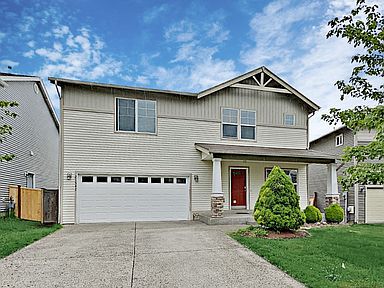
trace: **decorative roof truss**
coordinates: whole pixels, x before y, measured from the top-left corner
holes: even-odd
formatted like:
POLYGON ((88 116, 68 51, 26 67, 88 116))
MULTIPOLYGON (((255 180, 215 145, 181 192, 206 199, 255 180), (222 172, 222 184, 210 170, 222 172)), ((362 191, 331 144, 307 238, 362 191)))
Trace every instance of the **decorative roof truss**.
POLYGON ((288 90, 282 85, 278 82, 280 82, 271 75, 269 75, 263 71, 258 72, 260 73, 255 74, 252 76, 230 86, 231 87, 250 89, 256 90, 276 92, 283 93, 292 94, 292 92, 288 90))

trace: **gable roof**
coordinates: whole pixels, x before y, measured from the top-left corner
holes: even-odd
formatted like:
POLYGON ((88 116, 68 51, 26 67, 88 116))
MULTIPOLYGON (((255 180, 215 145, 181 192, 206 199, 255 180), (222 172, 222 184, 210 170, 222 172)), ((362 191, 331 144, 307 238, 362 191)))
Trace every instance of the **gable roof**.
MULTIPOLYGON (((260 73, 264 73, 288 91, 285 92, 291 93, 300 99, 304 102, 314 111, 320 110, 320 106, 319 106, 301 93, 279 77, 272 72, 264 66, 258 68, 241 75, 222 83, 205 90, 198 93, 198 98, 201 98, 220 90, 231 86, 240 87, 235 85, 240 82, 256 75, 260 73)), ((249 85, 244 85, 244 88, 250 88, 249 85)))
POLYGON ((239 76, 202 91, 197 93, 185 92, 137 87, 93 82, 75 80, 62 78, 50 77, 48 78, 51 83, 56 85, 69 84, 86 86, 97 87, 112 88, 125 90, 129 90, 170 94, 202 98, 222 89, 229 87, 233 87, 277 92, 291 94, 297 97, 307 105, 312 112, 319 110, 321 106, 319 106, 280 78, 264 66, 262 66, 239 76), (256 77, 260 74, 269 78, 265 83, 265 86, 262 80, 260 86, 241 83, 249 78, 253 78, 256 84, 260 84, 256 77), (267 86, 268 82, 274 83, 274 87, 267 86))
POLYGON ((171 94, 183 96, 188 96, 197 97, 197 93, 183 92, 178 91, 166 90, 147 88, 138 87, 112 84, 83 81, 62 78, 50 77, 47 79, 53 84, 61 86, 61 84, 71 84, 75 85, 95 87, 110 88, 118 89, 123 90, 131 90, 136 91, 153 92, 158 93, 171 94))
POLYGON ((326 133, 319 137, 309 142, 309 145, 315 144, 314 143, 319 141, 326 137, 327 137, 335 133, 335 134, 337 133, 341 133, 341 131, 347 129, 347 130, 351 130, 351 131, 353 130, 344 125, 342 125, 342 126, 331 131, 326 133))
POLYGON ((57 129, 59 130, 59 122, 56 114, 54 110, 53 105, 48 95, 48 93, 44 84, 41 78, 36 76, 26 75, 22 75, 7 73, 0 73, 0 84, 4 83, 6 85, 0 85, 4 87, 10 85, 6 82, 18 82, 16 81, 36 82, 39 87, 40 90, 44 101, 47 106, 53 120, 57 129))

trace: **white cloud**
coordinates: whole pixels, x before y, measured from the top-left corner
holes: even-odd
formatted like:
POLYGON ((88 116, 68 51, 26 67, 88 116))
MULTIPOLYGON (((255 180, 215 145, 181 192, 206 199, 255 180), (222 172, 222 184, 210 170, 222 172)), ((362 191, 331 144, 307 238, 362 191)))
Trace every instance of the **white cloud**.
POLYGON ((84 80, 96 80, 102 77, 118 75, 121 71, 122 67, 122 63, 103 51, 104 44, 98 36, 92 36, 89 30, 84 28, 80 29, 79 34, 73 34, 67 26, 61 26, 52 30, 57 36, 51 47, 42 47, 34 50, 34 54, 30 51, 25 55, 31 57, 35 54, 43 58, 45 64, 40 69, 37 74, 43 77, 56 76, 71 78, 80 78, 84 80))
POLYGON ((19 65, 19 62, 14 61, 9 59, 5 59, 0 61, 0 70, 8 70, 8 67, 10 67, 14 68, 19 65))
POLYGON ((70 30, 68 26, 64 25, 62 26, 57 27, 52 30, 53 35, 57 38, 62 38, 70 33, 70 30))
POLYGON ((241 53, 241 61, 251 69, 265 64, 273 71, 284 78, 305 95, 322 107, 310 121, 310 138, 314 139, 334 128, 321 120, 321 115, 328 112, 330 107, 346 108, 365 103, 361 100, 355 99, 340 100, 339 93, 334 84, 337 80, 349 78, 351 69, 350 57, 357 51, 342 39, 335 38, 325 39, 328 29, 327 22, 336 16, 342 16, 350 10, 352 1, 331 0, 326 7, 324 2, 312 1, 299 1, 286 0, 270 2, 262 12, 255 15, 250 22, 251 34, 255 45, 245 48, 241 53), (310 25, 315 16, 317 25, 310 25), (318 16, 324 10, 325 16, 318 16))
POLYGON ((166 3, 163 4, 159 6, 155 6, 149 10, 144 13, 143 18, 144 23, 149 24, 155 20, 158 17, 165 12, 168 11, 169 7, 166 3))
POLYGON ((27 42, 27 46, 31 48, 34 48, 36 43, 36 42, 32 40, 27 42))
POLYGON ((182 21, 173 25, 172 25, 166 30, 164 35, 166 40, 170 41, 181 42, 188 42, 193 40, 195 36, 194 26, 191 22, 184 20, 182 20, 182 21))
POLYGON ((163 89, 170 89, 186 91, 198 91, 212 86, 236 76, 235 62, 232 60, 221 59, 215 56, 219 50, 219 45, 228 39, 229 35, 229 31, 225 30, 222 25, 216 18, 211 21, 208 21, 201 24, 184 20, 173 24, 164 32, 164 37, 174 49, 176 55, 170 61, 168 66, 155 66, 151 64, 152 57, 144 56, 141 63, 144 68, 146 78, 156 83, 157 86, 163 89))

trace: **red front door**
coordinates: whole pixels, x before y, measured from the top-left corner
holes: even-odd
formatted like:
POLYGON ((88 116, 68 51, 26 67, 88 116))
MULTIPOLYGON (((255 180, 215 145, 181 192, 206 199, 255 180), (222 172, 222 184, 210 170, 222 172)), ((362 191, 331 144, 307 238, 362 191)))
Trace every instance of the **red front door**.
POLYGON ((245 209, 246 207, 246 190, 247 192, 246 183, 247 183, 246 176, 246 169, 231 169, 231 206, 240 206, 239 209, 242 205, 245 209))

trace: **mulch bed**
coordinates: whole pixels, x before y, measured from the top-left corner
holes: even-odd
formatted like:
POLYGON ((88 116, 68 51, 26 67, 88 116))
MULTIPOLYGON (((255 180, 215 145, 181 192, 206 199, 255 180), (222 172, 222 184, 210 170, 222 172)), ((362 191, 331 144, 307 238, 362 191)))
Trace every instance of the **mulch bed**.
POLYGON ((286 239, 297 238, 301 238, 310 236, 310 235, 307 231, 303 231, 299 230, 300 231, 293 231, 279 232, 269 231, 267 236, 262 237, 264 238, 271 239, 286 239))

